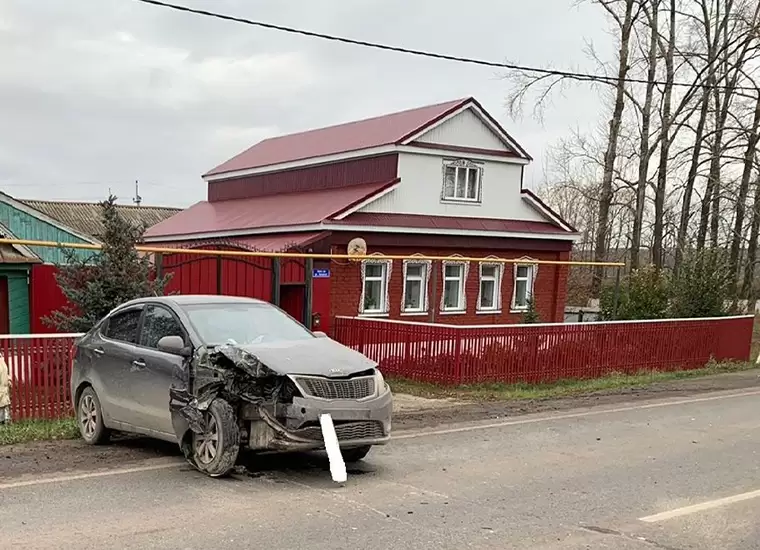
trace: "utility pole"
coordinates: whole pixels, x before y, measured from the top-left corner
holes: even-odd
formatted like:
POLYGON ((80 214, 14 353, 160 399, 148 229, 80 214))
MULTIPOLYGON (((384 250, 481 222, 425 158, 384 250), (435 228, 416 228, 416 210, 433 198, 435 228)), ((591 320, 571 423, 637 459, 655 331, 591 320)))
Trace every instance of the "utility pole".
POLYGON ((133 203, 138 206, 140 206, 142 199, 142 198, 139 193, 139 181, 135 179, 135 196, 133 199, 133 203))

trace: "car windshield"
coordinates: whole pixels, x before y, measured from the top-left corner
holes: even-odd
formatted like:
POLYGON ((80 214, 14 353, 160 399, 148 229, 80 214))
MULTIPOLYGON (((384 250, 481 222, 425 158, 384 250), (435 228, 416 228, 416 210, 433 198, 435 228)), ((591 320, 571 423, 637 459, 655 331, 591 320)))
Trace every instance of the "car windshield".
POLYGON ((205 345, 218 345, 226 343, 245 344, 271 343, 311 339, 315 337, 307 329, 277 308, 268 304, 246 303, 214 303, 182 306, 205 345))

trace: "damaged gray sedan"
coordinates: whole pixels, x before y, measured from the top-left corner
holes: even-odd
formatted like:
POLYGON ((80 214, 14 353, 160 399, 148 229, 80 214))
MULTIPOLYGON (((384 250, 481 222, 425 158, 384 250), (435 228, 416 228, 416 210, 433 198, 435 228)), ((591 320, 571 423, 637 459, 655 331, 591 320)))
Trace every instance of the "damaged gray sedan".
POLYGON ((112 430, 142 434, 178 443, 189 462, 209 476, 223 476, 234 467, 241 446, 257 451, 302 451, 324 449, 319 415, 330 413, 345 461, 352 462, 364 459, 372 446, 388 443, 391 433, 392 395, 375 362, 319 333, 313 333, 270 303, 238 297, 178 295, 134 300, 115 309, 76 343, 71 383, 80 433, 88 444, 106 443, 112 430))

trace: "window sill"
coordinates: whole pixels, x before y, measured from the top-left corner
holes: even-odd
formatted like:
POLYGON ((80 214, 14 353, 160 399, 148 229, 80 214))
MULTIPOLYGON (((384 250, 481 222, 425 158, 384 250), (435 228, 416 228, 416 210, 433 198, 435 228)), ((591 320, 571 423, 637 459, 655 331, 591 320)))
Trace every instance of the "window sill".
POLYGON ((378 318, 389 317, 389 313, 378 312, 376 313, 359 313, 358 317, 378 318))
POLYGON ((429 315, 429 312, 425 311, 411 311, 407 312, 403 311, 399 314, 402 316, 408 316, 406 317, 415 316, 425 316, 429 315))
POLYGON ((465 310, 446 310, 438 312, 441 315, 463 315, 467 313, 467 311, 465 310))
POLYGON ((444 204, 455 204, 462 205, 481 206, 483 201, 479 200, 455 199, 441 199, 440 202, 444 204))
POLYGON ((497 314, 501 314, 503 310, 477 310, 476 313, 478 315, 487 315, 491 314, 492 315, 497 314))
POLYGON ((526 308, 516 309, 512 308, 514 309, 510 309, 509 313, 512 314, 523 314, 527 312, 529 310, 526 308))

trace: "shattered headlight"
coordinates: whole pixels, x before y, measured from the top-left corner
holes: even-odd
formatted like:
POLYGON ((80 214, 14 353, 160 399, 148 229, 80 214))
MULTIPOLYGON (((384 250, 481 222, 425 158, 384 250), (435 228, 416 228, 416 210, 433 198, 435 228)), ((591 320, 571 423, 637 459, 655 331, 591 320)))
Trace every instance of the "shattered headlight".
POLYGON ((383 376, 379 369, 376 368, 374 377, 376 392, 378 395, 384 393, 387 389, 387 385, 384 380, 383 376))

